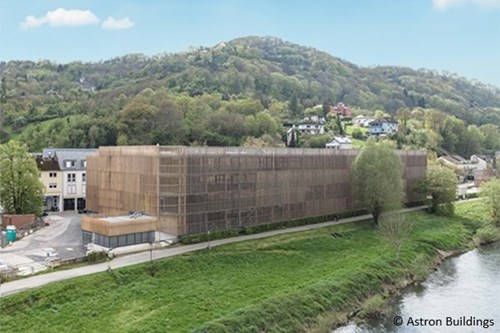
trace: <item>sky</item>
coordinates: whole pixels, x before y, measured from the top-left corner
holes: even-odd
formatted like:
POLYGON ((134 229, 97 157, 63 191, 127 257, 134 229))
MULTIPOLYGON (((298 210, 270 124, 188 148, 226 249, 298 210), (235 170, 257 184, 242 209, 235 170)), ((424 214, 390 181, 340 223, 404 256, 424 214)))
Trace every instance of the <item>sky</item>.
POLYGON ((446 71, 500 87, 500 0, 114 0, 0 0, 0 61, 46 59, 60 63, 75 61, 100 61, 131 53, 153 55, 186 51, 193 46, 213 46, 220 42, 246 36, 274 36, 290 42, 312 47, 362 66, 393 65, 446 71))

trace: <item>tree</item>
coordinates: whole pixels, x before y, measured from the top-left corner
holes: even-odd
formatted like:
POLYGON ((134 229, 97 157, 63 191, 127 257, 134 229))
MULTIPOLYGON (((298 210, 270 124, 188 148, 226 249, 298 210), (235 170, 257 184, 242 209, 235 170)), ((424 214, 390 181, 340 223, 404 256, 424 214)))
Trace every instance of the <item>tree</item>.
POLYGON ((26 145, 17 143, 15 140, 0 146, 0 201, 6 213, 11 214, 30 214, 41 215, 42 211, 44 186, 39 179, 39 172, 34 159, 28 152, 26 145))
POLYGON ((5 77, 2 77, 0 81, 0 103, 5 103, 7 99, 7 87, 5 77))
POLYGON ((327 99, 323 102, 322 107, 322 116, 326 118, 330 110, 331 101, 327 99))
POLYGON ((489 181, 482 184, 480 188, 480 196, 484 198, 483 202, 491 218, 493 223, 500 225, 500 178, 495 178, 489 181))
POLYGON ((378 233, 381 238, 388 243, 395 249, 396 253, 396 260, 399 261, 401 248, 411 235, 412 225, 410 221, 406 217, 400 213, 385 213, 381 215, 380 220, 378 227, 378 233))
POLYGON ((498 149, 500 149, 500 131, 498 127, 496 125, 492 124, 485 124, 487 125, 483 125, 479 128, 482 133, 483 133, 484 137, 484 148, 485 148, 492 151, 498 149))
POLYGON ((121 110, 119 117, 117 126, 118 128, 118 134, 121 139, 119 144, 139 145, 144 144, 152 144, 151 132, 155 124, 155 117, 158 111, 158 109, 153 105, 151 105, 147 97, 143 94, 137 96, 121 110))
POLYGON ((378 224, 379 217, 383 212, 401 207, 401 202, 404 194, 403 191, 402 166, 399 158, 395 152, 387 143, 383 142, 377 143, 374 139, 369 139, 361 153, 357 157, 353 166, 353 178, 355 194, 360 206, 366 208, 373 216, 375 224, 378 224))
POLYGON ((430 212, 440 215, 451 215, 454 211, 454 202, 456 197, 457 177, 453 171, 445 167, 435 165, 437 166, 431 166, 428 170, 427 175, 418 182, 415 187, 415 191, 431 197, 430 208, 430 212))
POLYGON ((339 134, 340 136, 344 136, 345 134, 342 122, 341 121, 340 116, 341 115, 337 114, 336 119, 336 123, 338 128, 339 134))

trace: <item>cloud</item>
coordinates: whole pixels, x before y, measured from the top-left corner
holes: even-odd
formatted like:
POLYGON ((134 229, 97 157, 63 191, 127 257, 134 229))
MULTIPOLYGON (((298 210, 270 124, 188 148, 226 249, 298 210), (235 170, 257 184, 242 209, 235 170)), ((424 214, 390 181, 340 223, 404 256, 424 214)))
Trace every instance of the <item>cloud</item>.
POLYGON ((94 25, 99 23, 99 20, 95 14, 88 10, 70 9, 59 8, 52 11, 48 11, 44 16, 39 17, 31 16, 27 16, 21 24, 21 28, 26 29, 30 29, 38 27, 47 24, 51 26, 71 26, 94 25))
POLYGON ((466 4, 474 5, 480 7, 485 8, 489 8, 500 7, 500 0, 432 0, 433 6, 436 10, 444 11, 450 8, 460 6, 466 4))
POLYGON ((110 16, 102 23, 102 27, 103 29, 114 30, 122 30, 131 28, 135 23, 132 21, 127 17, 126 17, 119 19, 114 19, 116 18, 110 16))
POLYGON ((449 8, 462 4, 465 1, 463 0, 432 0, 434 8, 439 10, 443 10, 443 11, 449 8))

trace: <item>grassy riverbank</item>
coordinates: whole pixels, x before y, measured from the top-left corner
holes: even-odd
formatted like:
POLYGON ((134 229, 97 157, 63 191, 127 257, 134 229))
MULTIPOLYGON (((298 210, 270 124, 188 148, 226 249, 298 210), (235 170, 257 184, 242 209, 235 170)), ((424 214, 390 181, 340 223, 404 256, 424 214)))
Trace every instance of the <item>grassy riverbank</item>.
POLYGON ((321 330, 317 324, 326 314, 337 313, 339 318, 358 308, 368 296, 380 291, 388 285, 401 285, 414 278, 424 278, 438 256, 437 250, 458 250, 470 247, 482 213, 478 202, 458 205, 457 216, 450 218, 437 217, 421 212, 407 214, 415 224, 411 240, 404 246, 400 261, 396 263, 394 251, 378 238, 370 222, 348 224, 227 245, 191 254, 142 265, 84 277, 51 285, 35 290, 0 299, 0 332, 9 332, 262 332, 293 332, 321 330))

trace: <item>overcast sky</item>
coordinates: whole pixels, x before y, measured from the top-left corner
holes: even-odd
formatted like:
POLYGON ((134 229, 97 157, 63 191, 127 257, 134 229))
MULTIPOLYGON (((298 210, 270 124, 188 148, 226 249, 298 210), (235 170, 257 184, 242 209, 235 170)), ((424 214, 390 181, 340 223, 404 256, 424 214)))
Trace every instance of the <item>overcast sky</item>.
POLYGON ((104 60, 129 53, 143 53, 147 55, 185 51, 191 46, 213 46, 219 42, 250 35, 278 37, 291 42, 313 47, 362 66, 395 65, 448 71, 470 78, 500 86, 500 0, 247 0, 35 0, 0 0, 0 61, 47 59, 63 63, 75 60, 88 61, 104 60))

